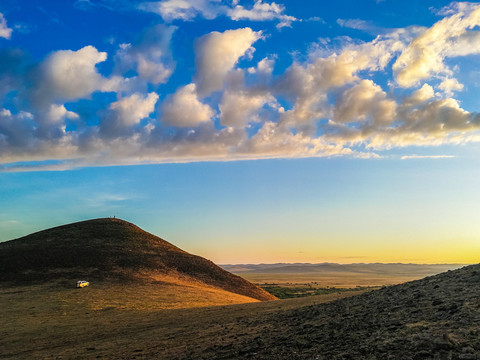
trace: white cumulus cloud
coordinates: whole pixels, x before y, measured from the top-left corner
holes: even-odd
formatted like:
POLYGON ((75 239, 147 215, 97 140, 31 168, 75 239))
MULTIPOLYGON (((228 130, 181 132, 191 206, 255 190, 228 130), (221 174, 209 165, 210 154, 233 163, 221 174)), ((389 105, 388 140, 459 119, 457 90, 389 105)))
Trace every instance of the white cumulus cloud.
POLYGON ((293 21, 297 20, 295 17, 284 14, 285 7, 282 5, 274 2, 270 3, 266 3, 261 0, 256 0, 254 3, 252 8, 248 9, 241 5, 237 5, 233 8, 228 10, 227 14, 231 19, 236 20, 242 20, 261 21, 272 20, 276 19, 281 21, 277 24, 277 28, 285 27, 285 26, 289 27, 293 21))
POLYGON ((196 89, 196 85, 192 83, 181 88, 163 103, 162 106, 163 115, 161 120, 164 124, 181 127, 194 127, 202 123, 209 122, 213 116, 214 112, 209 105, 201 103, 198 99, 196 89))
POLYGON ((411 87, 419 85, 421 81, 432 77, 445 76, 453 76, 453 71, 449 66, 445 64, 445 59, 448 58, 480 53, 480 32, 474 29, 480 25, 480 5, 475 5, 471 4, 468 6, 455 6, 456 11, 449 16, 439 21, 429 28, 424 30, 419 36, 414 39, 398 58, 394 64, 393 69, 396 75, 396 81, 402 87, 411 87))
POLYGON ((327 100, 327 91, 360 81, 359 72, 366 70, 373 71, 383 70, 394 56, 405 47, 404 40, 405 32, 399 31, 384 37, 378 37, 369 43, 355 44, 348 44, 340 51, 327 56, 322 52, 313 51, 310 60, 303 64, 296 62, 282 75, 276 85, 278 91, 295 100, 293 108, 285 112, 283 119, 290 124, 308 124, 314 120, 329 117, 331 113, 330 105, 327 100))
POLYGON ((36 70, 36 86, 33 93, 34 100, 42 102, 49 101, 56 99, 71 100, 88 97, 93 91, 113 91, 119 88, 121 80, 118 78, 109 79, 102 76, 97 69, 95 65, 106 60, 107 56, 106 52, 99 52, 94 46, 87 46, 77 51, 67 50, 57 51, 48 56, 39 66, 36 70))
POLYGON ((258 93, 244 89, 245 90, 226 90, 223 94, 221 102, 219 106, 220 110, 220 120, 222 125, 226 126, 243 128, 250 122, 257 122, 262 120, 258 118, 257 111, 269 102, 274 107, 277 101, 270 94, 258 93))
POLYGON ((442 90, 447 96, 453 96, 454 91, 459 91, 463 90, 464 86, 463 84, 459 83, 457 79, 453 78, 446 78, 438 85, 438 89, 442 90))
POLYGON ((388 99, 386 94, 380 87, 370 80, 362 80, 360 83, 345 91, 337 102, 334 110, 333 117, 334 121, 342 123, 371 121, 374 124, 379 124, 384 125, 389 124, 396 119, 396 111, 397 105, 395 101, 388 99))
POLYGON ((80 117, 77 113, 70 111, 67 110, 64 105, 51 104, 47 113, 47 117, 49 121, 54 122, 59 122, 63 120, 64 118, 71 119, 77 119, 80 117))
POLYGON ((114 111, 118 114, 117 121, 124 126, 128 126, 136 124, 142 119, 148 117, 148 115, 154 111, 155 105, 159 97, 156 93, 152 92, 145 96, 140 95, 142 94, 135 93, 128 97, 119 100, 110 105, 110 109, 114 111))
POLYGON ((0 13, 0 37, 2 37, 6 39, 10 39, 11 38, 12 30, 11 28, 8 28, 6 20, 3 14, 4 13, 0 13))
POLYGON ((428 84, 424 84, 421 88, 413 92, 411 96, 404 98, 403 103, 407 105, 415 105, 423 103, 430 99, 434 97, 435 93, 434 94, 434 89, 428 84))
POLYGON ((249 28, 243 28, 235 30, 228 30, 222 33, 218 32, 212 32, 198 39, 195 45, 195 60, 197 71, 194 78, 197 85, 198 93, 203 96, 209 95, 213 91, 221 90, 223 86, 226 75, 234 68, 240 57, 246 54, 248 50, 252 51, 251 45, 262 37, 262 32, 256 32, 249 28))
POLYGON ((131 127, 139 124, 141 120, 148 117, 155 109, 155 105, 159 98, 158 94, 152 92, 146 95, 143 95, 139 93, 135 93, 129 96, 122 98, 117 101, 110 104, 109 111, 106 116, 102 119, 101 126, 102 133, 108 138, 132 133, 131 127))

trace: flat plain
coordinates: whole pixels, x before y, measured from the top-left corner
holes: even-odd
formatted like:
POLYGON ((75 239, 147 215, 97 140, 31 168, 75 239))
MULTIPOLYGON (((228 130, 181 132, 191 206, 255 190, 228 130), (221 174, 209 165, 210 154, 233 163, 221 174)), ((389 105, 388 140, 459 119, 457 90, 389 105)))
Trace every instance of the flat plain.
POLYGON ((312 284, 317 287, 354 288, 358 286, 365 287, 375 287, 398 284, 419 279, 465 266, 461 264, 350 264, 321 263, 319 264, 273 264, 221 265, 221 267, 254 283, 261 284, 276 284, 284 286, 294 286, 300 284, 312 284))

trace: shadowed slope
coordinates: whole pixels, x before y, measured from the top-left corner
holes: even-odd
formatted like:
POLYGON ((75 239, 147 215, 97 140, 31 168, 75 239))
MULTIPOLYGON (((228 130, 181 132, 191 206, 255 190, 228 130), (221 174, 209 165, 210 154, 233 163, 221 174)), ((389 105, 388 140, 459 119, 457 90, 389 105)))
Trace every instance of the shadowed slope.
POLYGON ((153 278, 159 274, 165 274, 218 287, 228 291, 260 300, 272 300, 276 298, 245 280, 218 267, 212 262, 201 257, 190 254, 128 222, 119 219, 103 218, 65 225, 42 231, 11 241, 0 243, 0 280, 22 282, 67 278, 109 279, 136 280, 143 278, 153 278))

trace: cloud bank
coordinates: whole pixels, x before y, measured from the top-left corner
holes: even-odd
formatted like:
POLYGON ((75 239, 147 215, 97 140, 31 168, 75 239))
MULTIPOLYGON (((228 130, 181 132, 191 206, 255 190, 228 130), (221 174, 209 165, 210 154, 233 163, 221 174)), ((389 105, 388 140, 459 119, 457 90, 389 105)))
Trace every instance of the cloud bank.
MULTIPOLYGON (((257 58, 254 46, 270 41, 267 33, 248 27, 209 32, 198 37, 194 44, 194 69, 188 77, 178 67, 172 45, 178 28, 170 25, 155 25, 146 29, 109 53, 90 45, 77 49, 54 51, 35 64, 19 49, 0 50, 0 95, 3 99, 0 108, 0 170, 61 169, 83 166, 200 161, 224 161, 245 159, 344 156, 367 158, 381 157, 383 151, 411 146, 436 146, 446 144, 462 144, 480 141, 480 114, 463 109, 455 95, 466 88, 456 77, 458 70, 455 60, 480 54, 480 5, 454 3, 438 12, 443 17, 429 28, 415 26, 385 31, 370 41, 364 42, 344 39, 339 46, 332 47, 321 41, 310 46, 306 54, 286 67, 277 67, 276 54, 257 58), (175 77, 188 80, 175 86, 170 80, 175 77), (384 76, 389 80, 382 83, 375 79, 384 76)), ((282 6, 257 0, 249 10, 235 3, 228 7, 217 1, 195 1, 167 0, 141 4, 144 10, 156 12, 166 19, 188 20, 200 15, 207 18, 225 14, 234 19, 289 21, 282 6)), ((0 34, 5 37, 6 21, 0 16, 0 34)), ((362 22, 340 23, 344 26, 363 28, 362 22)))

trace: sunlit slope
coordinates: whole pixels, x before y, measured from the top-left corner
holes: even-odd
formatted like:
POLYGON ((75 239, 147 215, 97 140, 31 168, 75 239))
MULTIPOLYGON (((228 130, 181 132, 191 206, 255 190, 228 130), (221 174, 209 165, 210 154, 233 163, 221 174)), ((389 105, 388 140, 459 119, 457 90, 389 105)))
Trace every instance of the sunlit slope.
POLYGON ((274 297, 251 283, 218 267, 212 262, 201 257, 190 254, 160 238, 144 231, 135 225, 119 219, 103 218, 65 225, 42 231, 0 244, 0 280, 23 283, 73 279, 86 279, 94 282, 117 281, 152 283, 174 283, 174 278, 182 286, 198 287, 199 285, 213 287, 229 292, 258 300, 272 300, 274 297))

